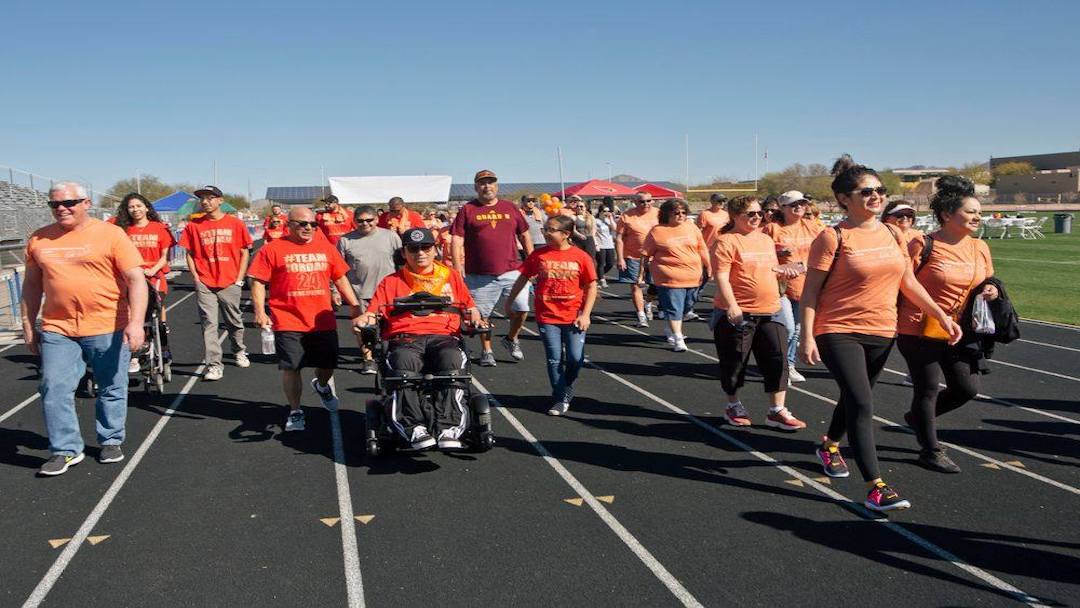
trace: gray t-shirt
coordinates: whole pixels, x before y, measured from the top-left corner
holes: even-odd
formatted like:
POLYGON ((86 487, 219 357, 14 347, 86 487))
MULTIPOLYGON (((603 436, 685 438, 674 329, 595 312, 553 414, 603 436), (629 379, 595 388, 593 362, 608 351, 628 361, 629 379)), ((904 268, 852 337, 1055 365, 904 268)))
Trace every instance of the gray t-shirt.
POLYGON ((541 210, 540 214, 544 219, 537 219, 530 213, 524 213, 525 218, 529 228, 529 232, 532 243, 534 246, 544 245, 546 241, 543 230, 547 217, 545 213, 541 210))
POLYGON ((336 246, 350 267, 348 277, 357 292, 356 297, 367 300, 372 298, 375 290, 381 280, 395 271, 394 254, 402 245, 399 235, 394 231, 377 227, 371 234, 364 236, 357 231, 353 231, 342 236, 336 246))

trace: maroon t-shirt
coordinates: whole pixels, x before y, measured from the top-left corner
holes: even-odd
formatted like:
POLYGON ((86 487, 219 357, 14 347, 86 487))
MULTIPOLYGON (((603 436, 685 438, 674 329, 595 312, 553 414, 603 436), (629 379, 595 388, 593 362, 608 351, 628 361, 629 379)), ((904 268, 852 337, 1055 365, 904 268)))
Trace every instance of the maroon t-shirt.
POLYGON ((516 245, 517 235, 528 231, 528 225, 523 215, 511 201, 499 200, 492 206, 484 206, 476 200, 472 200, 464 205, 459 211, 451 228, 451 235, 464 237, 465 255, 465 274, 499 275, 518 268, 520 264, 516 245))

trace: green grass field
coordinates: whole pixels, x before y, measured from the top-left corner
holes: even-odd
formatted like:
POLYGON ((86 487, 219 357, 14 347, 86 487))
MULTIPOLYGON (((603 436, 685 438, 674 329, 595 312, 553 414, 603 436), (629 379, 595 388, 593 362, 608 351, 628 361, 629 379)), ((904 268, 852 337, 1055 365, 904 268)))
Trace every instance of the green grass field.
MULTIPOLYGON (((1004 282, 1017 310, 1021 317, 1080 325, 1080 213, 1074 215, 1073 234, 1053 234, 1053 221, 1049 219, 1044 229, 1047 239, 1027 240, 1016 238, 1003 239, 993 238, 987 239, 991 249, 996 275, 1004 282)), ((999 233, 994 231, 992 237, 999 233)))

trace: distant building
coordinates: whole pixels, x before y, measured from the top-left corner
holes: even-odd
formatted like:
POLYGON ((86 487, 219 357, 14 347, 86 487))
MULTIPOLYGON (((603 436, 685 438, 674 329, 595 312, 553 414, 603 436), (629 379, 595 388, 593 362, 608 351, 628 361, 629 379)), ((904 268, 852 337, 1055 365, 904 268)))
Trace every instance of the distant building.
POLYGON ((1070 152, 991 158, 990 162, 991 170, 1005 163, 1027 163, 1035 167, 1036 173, 1029 175, 1004 175, 996 177, 994 186, 998 195, 1030 194, 1036 196, 1068 195, 1073 196, 1080 194, 1080 151, 1070 152))
POLYGON ((938 168, 919 166, 914 166, 909 168, 893 169, 891 172, 899 177, 902 182, 915 184, 925 180, 934 179, 943 176, 952 172, 949 168, 938 168))
MULTIPOLYGON (((304 204, 309 205, 316 203, 330 193, 330 187, 303 186, 299 187, 268 187, 265 198, 273 202, 288 205, 304 204)), ((560 191, 563 185, 558 182, 499 182, 499 194, 501 198, 515 200, 526 193, 535 195, 560 191)), ((474 185, 470 183, 451 184, 448 201, 465 202, 475 197, 474 185)), ((650 183, 674 190, 682 191, 683 187, 668 181, 651 181, 643 180, 633 181, 619 180, 618 183, 633 188, 645 183, 650 183)), ((575 185, 579 181, 566 181, 565 186, 575 185)), ((429 201, 405 201, 408 202, 431 202, 429 201)))
POLYGON ((1076 167, 1080 167, 1080 151, 1070 152, 1039 154, 1033 155, 990 158, 990 164, 991 170, 1002 164, 1017 162, 1030 164, 1038 171, 1052 171, 1076 167))

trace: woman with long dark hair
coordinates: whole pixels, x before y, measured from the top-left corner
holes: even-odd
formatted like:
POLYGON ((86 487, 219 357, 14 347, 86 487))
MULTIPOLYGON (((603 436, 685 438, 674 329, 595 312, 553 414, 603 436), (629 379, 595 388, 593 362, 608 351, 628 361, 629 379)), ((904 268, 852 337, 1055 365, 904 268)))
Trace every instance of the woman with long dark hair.
POLYGON ((666 332, 668 342, 676 353, 687 350, 682 329, 684 315, 692 310, 703 277, 709 274, 709 254, 700 230, 692 222, 686 221, 690 210, 686 203, 679 200, 666 200, 659 209, 659 223, 650 230, 642 247, 642 274, 647 266, 657 291, 660 310, 668 325, 666 332))
MULTIPOLYGON (((166 275, 169 271, 168 262, 169 252, 175 241, 171 232, 146 197, 136 193, 128 193, 117 207, 116 224, 125 231, 143 257, 143 271, 149 283, 159 293, 159 301, 163 302, 168 290, 166 275)), ((140 371, 138 357, 132 357, 130 372, 140 371)), ((160 312, 163 325, 166 320, 166 313, 163 305, 160 312)), ((164 354, 167 361, 171 356, 166 347, 164 354)))
MULTIPOLYGON (((909 243, 909 253, 913 261, 915 277, 938 306, 956 320, 973 296, 994 301, 999 295, 997 288, 990 283, 978 291, 978 286, 994 274, 990 250, 986 243, 972 236, 981 226, 981 207, 972 182, 964 177, 948 175, 937 180, 937 192, 929 204, 940 227, 935 233, 913 237, 909 243)), ((979 392, 979 367, 975 352, 950 345, 932 321, 905 297, 900 303, 897 345, 908 365, 914 389, 911 411, 904 417, 914 430, 921 448, 918 462, 929 469, 945 473, 959 473, 960 469, 946 454, 937 439, 935 418, 960 407, 979 392), (946 389, 938 391, 943 375, 946 389)))
POLYGON ((881 479, 873 434, 873 387, 888 358, 897 334, 897 301, 899 293, 940 323, 951 343, 956 343, 962 335, 959 326, 934 302, 914 276, 905 243, 895 229, 878 221, 886 202, 887 191, 876 172, 844 155, 834 164, 832 190, 840 207, 847 213, 845 219, 832 229, 825 229, 813 240, 808 259, 808 271, 801 300, 802 332, 799 356, 810 365, 823 361, 839 385, 840 395, 829 428, 817 453, 825 473, 831 477, 848 477, 849 470, 839 450, 839 441, 848 433, 862 476, 869 486, 864 506, 876 512, 907 508, 912 505, 881 479))

